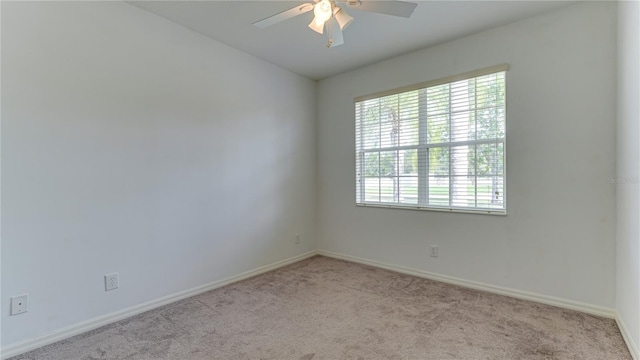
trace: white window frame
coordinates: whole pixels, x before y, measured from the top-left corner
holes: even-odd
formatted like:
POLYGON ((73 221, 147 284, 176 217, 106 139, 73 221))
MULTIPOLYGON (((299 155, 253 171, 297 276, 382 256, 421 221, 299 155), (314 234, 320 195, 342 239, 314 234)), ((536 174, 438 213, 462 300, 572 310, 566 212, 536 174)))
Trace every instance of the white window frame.
MULTIPOLYGON (((480 214, 507 215, 507 203, 506 134, 507 119, 506 106, 506 73, 510 67, 506 64, 490 67, 444 78, 358 97, 354 98, 354 104, 357 108, 358 103, 387 96, 448 84, 492 74, 505 72, 505 97, 504 101, 505 117, 505 132, 504 137, 487 140, 473 140, 458 142, 448 142, 436 144, 427 144, 423 130, 425 126, 420 118, 420 140, 418 145, 402 146, 396 146, 389 148, 379 148, 367 150, 361 149, 363 145, 357 143, 358 139, 363 142, 364 134, 356 135, 356 162, 355 166, 356 184, 356 205, 363 207, 374 207, 451 212, 480 214), (503 149, 503 169, 502 178, 503 182, 502 195, 503 208, 453 207, 450 200, 448 206, 429 205, 428 170, 425 166, 418 165, 418 172, 419 184, 418 189, 419 205, 390 202, 364 201, 365 187, 363 173, 365 169, 364 161, 366 152, 399 151, 409 149, 418 149, 418 164, 428 164, 427 153, 429 148, 485 144, 497 144, 502 143, 503 149)), ((359 126, 357 115, 354 116, 356 124, 356 132, 358 128, 362 131, 363 126, 359 126)), ((450 180, 449 189, 449 195, 451 199, 452 176, 448 176, 450 180)), ((448 155, 451 157, 451 150, 448 155)), ((453 166, 449 162, 449 167, 453 166)))

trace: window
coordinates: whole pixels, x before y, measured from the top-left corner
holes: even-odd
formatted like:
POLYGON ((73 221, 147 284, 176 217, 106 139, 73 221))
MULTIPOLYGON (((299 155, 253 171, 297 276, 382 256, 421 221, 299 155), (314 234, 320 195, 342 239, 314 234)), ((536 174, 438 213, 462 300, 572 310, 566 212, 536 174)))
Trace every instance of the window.
POLYGON ((356 205, 506 214, 505 197, 505 76, 508 65, 500 65, 492 68, 376 94, 355 99, 356 147, 356 205))

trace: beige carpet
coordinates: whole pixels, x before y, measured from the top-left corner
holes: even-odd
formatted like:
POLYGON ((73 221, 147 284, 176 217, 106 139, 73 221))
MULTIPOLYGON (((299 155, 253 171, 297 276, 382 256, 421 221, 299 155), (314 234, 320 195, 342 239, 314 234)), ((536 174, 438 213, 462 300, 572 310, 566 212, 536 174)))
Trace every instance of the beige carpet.
POLYGON ((473 290, 318 256, 263 275, 234 284, 145 313, 19 356, 13 359, 154 359, 479 359, 631 359, 630 355, 613 320, 473 290))

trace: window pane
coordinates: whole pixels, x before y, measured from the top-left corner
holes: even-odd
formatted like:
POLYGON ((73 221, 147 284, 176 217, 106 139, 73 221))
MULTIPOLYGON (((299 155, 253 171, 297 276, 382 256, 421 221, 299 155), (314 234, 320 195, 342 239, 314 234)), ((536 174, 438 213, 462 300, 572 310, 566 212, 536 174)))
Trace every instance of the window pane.
POLYGON ((379 187, 379 177, 365 177, 364 180, 365 201, 370 202, 380 202, 379 187))
POLYGON ((380 176, 393 176, 397 175, 397 157, 398 151, 388 151, 386 152, 380 152, 380 165, 379 172, 380 176))
POLYGON ((449 132, 449 117, 447 113, 443 115, 431 116, 427 118, 427 128, 428 136, 427 143, 431 144, 435 144, 446 143, 450 141, 449 132))
POLYGON ((361 125, 368 126, 377 126, 380 121, 380 99, 375 99, 371 100, 364 101, 363 108, 363 124, 361 125))
POLYGON ((399 94, 399 108, 400 116, 401 120, 412 119, 417 119, 419 116, 419 90, 399 94))
POLYGON ((376 124, 372 126, 365 126, 363 129, 363 149, 368 149, 379 148, 380 142, 380 129, 379 124, 376 124))
POLYGON ((404 120, 400 123, 399 134, 399 146, 403 146, 418 145, 419 141, 419 123, 418 118, 412 118, 404 120))
POLYGON ((406 204, 418 204, 418 177, 402 177, 399 179, 400 189, 400 195, 399 202, 406 204))
POLYGON ((475 190, 474 177, 464 176, 453 176, 452 179, 451 193, 452 205, 459 207, 475 207, 475 190))
POLYGON ((495 181, 495 188, 492 184, 492 197, 491 208, 497 209, 501 209, 505 207, 504 198, 504 177, 494 177, 495 181))
POLYGON ((449 85, 447 84, 433 87, 427 89, 427 116, 435 115, 444 113, 449 112, 449 85))
POLYGON ((498 115, 498 108, 486 108, 477 111, 476 115, 477 127, 477 137, 479 140, 488 139, 496 139, 500 137, 501 132, 498 131, 498 121, 496 120, 498 115))
POLYGON ((365 153, 364 160, 364 172, 365 176, 370 177, 375 177, 379 176, 379 153, 365 153))
POLYGON ((465 80, 456 82, 451 84, 451 111, 454 112, 467 111, 471 109, 475 108, 475 82, 472 78, 468 80, 465 80))
POLYGON ((398 177, 385 177, 380 179, 380 201, 389 203, 393 202, 397 202, 398 194, 398 177))
POLYGON ((449 175, 449 147, 438 147, 436 148, 429 148, 429 175, 449 175))
POLYGON ((451 175, 456 176, 463 176, 474 175, 475 171, 474 166, 473 159, 475 156, 475 152, 474 145, 469 146, 457 146, 451 148, 451 175))
POLYGON ((476 129, 475 120, 475 111, 466 111, 459 113, 453 114, 451 117, 451 142, 459 142, 471 140, 475 140, 476 129))
POLYGON ((502 143, 497 144, 478 144, 477 147, 476 166, 478 175, 492 175, 496 174, 499 175, 503 174, 504 168, 504 147, 502 143))
POLYGON ((478 177, 477 183, 478 197, 478 207, 485 208, 495 208, 499 209, 504 208, 504 182, 502 177, 494 176, 496 177, 478 177))
POLYGON ((498 79, 495 74, 491 74, 483 76, 477 78, 476 88, 477 96, 477 104, 478 108, 494 107, 498 106, 498 95, 501 90, 499 86, 498 79))
POLYGON ((504 171, 504 145, 503 143, 499 143, 497 144, 496 145, 496 158, 494 164, 495 174, 501 175, 504 177, 505 172, 504 171))
POLYGON ((504 107, 506 101, 505 98, 505 89, 506 85, 505 78, 505 74, 506 73, 502 72, 500 73, 496 73, 495 76, 497 96, 497 105, 500 106, 504 107))
POLYGON ((360 131, 359 135, 363 136, 362 143, 362 149, 378 148, 380 144, 380 99, 372 99, 359 104, 361 105, 356 108, 356 114, 359 118, 359 122, 357 123, 357 127, 360 131))
POLYGON ((400 170, 400 175, 409 175, 418 176, 418 151, 415 149, 411 149, 409 150, 404 150, 400 152, 400 156, 399 158, 400 162, 399 166, 400 170))
POLYGON ((442 206, 449 206, 449 177, 429 177, 429 205, 442 206))
POLYGON ((477 113, 478 131, 478 139, 491 139, 504 137, 504 79, 503 74, 493 74, 478 78, 477 83, 478 109, 477 113))
POLYGON ((380 132, 380 147, 385 148, 397 146, 399 145, 399 133, 397 123, 392 121, 388 120, 381 123, 380 132))
POLYGON ((506 119, 505 113, 505 109, 503 108, 498 108, 497 111, 496 118, 497 138, 501 139, 505 137, 505 117, 506 119))

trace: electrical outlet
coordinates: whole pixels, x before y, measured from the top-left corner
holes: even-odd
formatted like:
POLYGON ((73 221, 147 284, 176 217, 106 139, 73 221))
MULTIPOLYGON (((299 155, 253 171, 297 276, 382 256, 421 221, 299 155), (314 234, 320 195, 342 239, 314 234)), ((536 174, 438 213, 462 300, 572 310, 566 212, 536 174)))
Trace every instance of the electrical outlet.
POLYGON ((111 273, 113 274, 108 274, 104 276, 105 282, 105 291, 110 291, 119 288, 119 286, 118 273, 111 273))
POLYGON ((28 310, 28 294, 24 294, 15 297, 11 297, 11 315, 16 315, 27 312, 28 310))
POLYGON ((300 236, 301 235, 297 234, 295 236, 295 244, 300 244, 300 236))
POLYGON ((438 257, 438 246, 436 245, 431 245, 430 248, 430 256, 433 257, 438 257))

